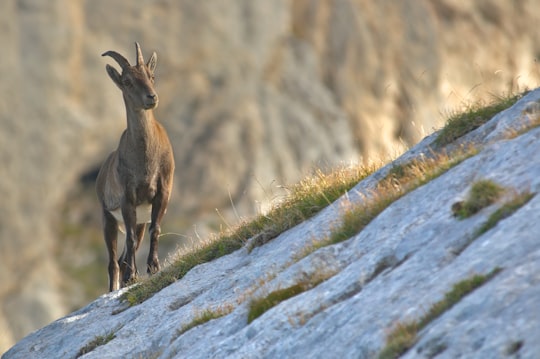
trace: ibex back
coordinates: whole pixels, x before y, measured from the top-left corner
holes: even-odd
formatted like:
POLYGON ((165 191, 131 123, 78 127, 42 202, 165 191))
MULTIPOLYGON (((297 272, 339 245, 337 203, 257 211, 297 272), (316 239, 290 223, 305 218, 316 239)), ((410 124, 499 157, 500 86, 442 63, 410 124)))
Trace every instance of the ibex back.
POLYGON ((116 290, 133 280, 137 274, 135 254, 144 236, 146 223, 150 222, 150 248, 147 263, 147 273, 152 274, 160 270, 158 255, 158 243, 160 232, 160 224, 167 207, 172 188, 174 168, 173 152, 169 139, 163 126, 155 120, 152 110, 158 106, 158 96, 154 88, 154 74, 157 58, 155 51, 145 65, 139 44, 135 43, 137 60, 135 65, 131 66, 126 58, 114 51, 105 52, 102 56, 110 56, 121 66, 122 74, 110 65, 105 66, 110 77, 122 92, 127 116, 127 128, 122 134, 117 150, 111 153, 103 164, 97 178, 96 191, 102 207, 104 236, 109 256, 108 274, 110 291, 116 290), (126 244, 121 256, 117 258, 117 242, 118 230, 125 228, 126 244))

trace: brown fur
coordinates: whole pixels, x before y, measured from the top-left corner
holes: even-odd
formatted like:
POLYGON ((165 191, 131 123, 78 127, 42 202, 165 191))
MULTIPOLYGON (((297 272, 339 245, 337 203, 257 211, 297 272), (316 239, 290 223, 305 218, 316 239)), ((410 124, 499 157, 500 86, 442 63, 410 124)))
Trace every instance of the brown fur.
POLYGON ((137 63, 133 66, 121 55, 113 51, 106 52, 102 56, 111 56, 122 68, 121 74, 110 65, 106 65, 107 72, 113 81, 122 91, 127 115, 127 129, 123 132, 117 150, 111 153, 103 164, 97 178, 96 191, 102 207, 104 236, 109 255, 109 291, 116 290, 133 280, 137 274, 135 254, 141 243, 148 218, 137 218, 144 206, 151 206, 150 221, 150 249, 147 262, 147 273, 152 274, 160 270, 158 255, 158 241, 160 233, 160 224, 167 207, 173 184, 174 163, 172 147, 166 132, 162 125, 155 120, 152 110, 158 106, 158 98, 154 86, 154 72, 157 58, 155 51, 146 65, 138 43, 136 43, 137 63), (119 259, 117 256, 117 234, 123 223, 126 235, 126 247, 119 259))

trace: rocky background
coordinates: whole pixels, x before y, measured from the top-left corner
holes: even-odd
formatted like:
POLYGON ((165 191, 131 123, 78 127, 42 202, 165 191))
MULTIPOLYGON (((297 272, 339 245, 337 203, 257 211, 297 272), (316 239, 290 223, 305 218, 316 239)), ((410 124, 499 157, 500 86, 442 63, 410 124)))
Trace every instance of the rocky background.
POLYGON ((271 1, 231 0, 184 1, 150 0, 142 2, 6 0, 0 12, 0 35, 3 52, 0 58, 0 192, 2 207, 0 214, 0 351, 30 332, 106 291, 105 249, 100 236, 99 207, 93 193, 93 178, 102 160, 115 147, 125 124, 122 96, 106 74, 104 66, 112 60, 99 56, 105 51, 114 49, 134 61, 134 41, 140 41, 146 57, 153 51, 158 52, 157 85, 161 103, 155 114, 169 131, 178 165, 172 202, 163 229, 177 234, 162 237, 164 254, 173 247, 188 244, 204 231, 216 231, 226 223, 264 209, 280 194, 278 185, 294 182, 313 168, 327 168, 352 161, 366 161, 394 156, 443 124, 449 111, 472 100, 537 85, 540 71, 535 60, 540 52, 539 32, 540 10, 535 1, 457 1, 275 0, 271 1))

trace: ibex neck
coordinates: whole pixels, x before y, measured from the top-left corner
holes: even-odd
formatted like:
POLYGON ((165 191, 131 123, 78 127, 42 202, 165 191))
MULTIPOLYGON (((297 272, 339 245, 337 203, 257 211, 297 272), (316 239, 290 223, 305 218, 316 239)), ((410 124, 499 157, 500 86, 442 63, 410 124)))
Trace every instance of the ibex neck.
POLYGON ((129 137, 133 140, 137 142, 142 141, 148 142, 147 141, 152 139, 155 127, 155 119, 152 110, 135 109, 129 105, 126 100, 127 128, 127 132, 129 137))

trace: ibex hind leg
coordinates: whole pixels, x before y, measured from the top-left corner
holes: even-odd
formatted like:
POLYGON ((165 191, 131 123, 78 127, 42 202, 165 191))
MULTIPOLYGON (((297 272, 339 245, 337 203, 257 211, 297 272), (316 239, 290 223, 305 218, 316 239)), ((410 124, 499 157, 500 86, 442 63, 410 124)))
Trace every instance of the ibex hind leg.
POLYGON ((109 277, 109 291, 119 290, 120 286, 120 280, 119 282, 120 275, 119 266, 117 260, 117 244, 118 228, 118 224, 116 220, 108 211, 104 210, 103 213, 103 226, 104 236, 109 257, 108 273, 109 277))

